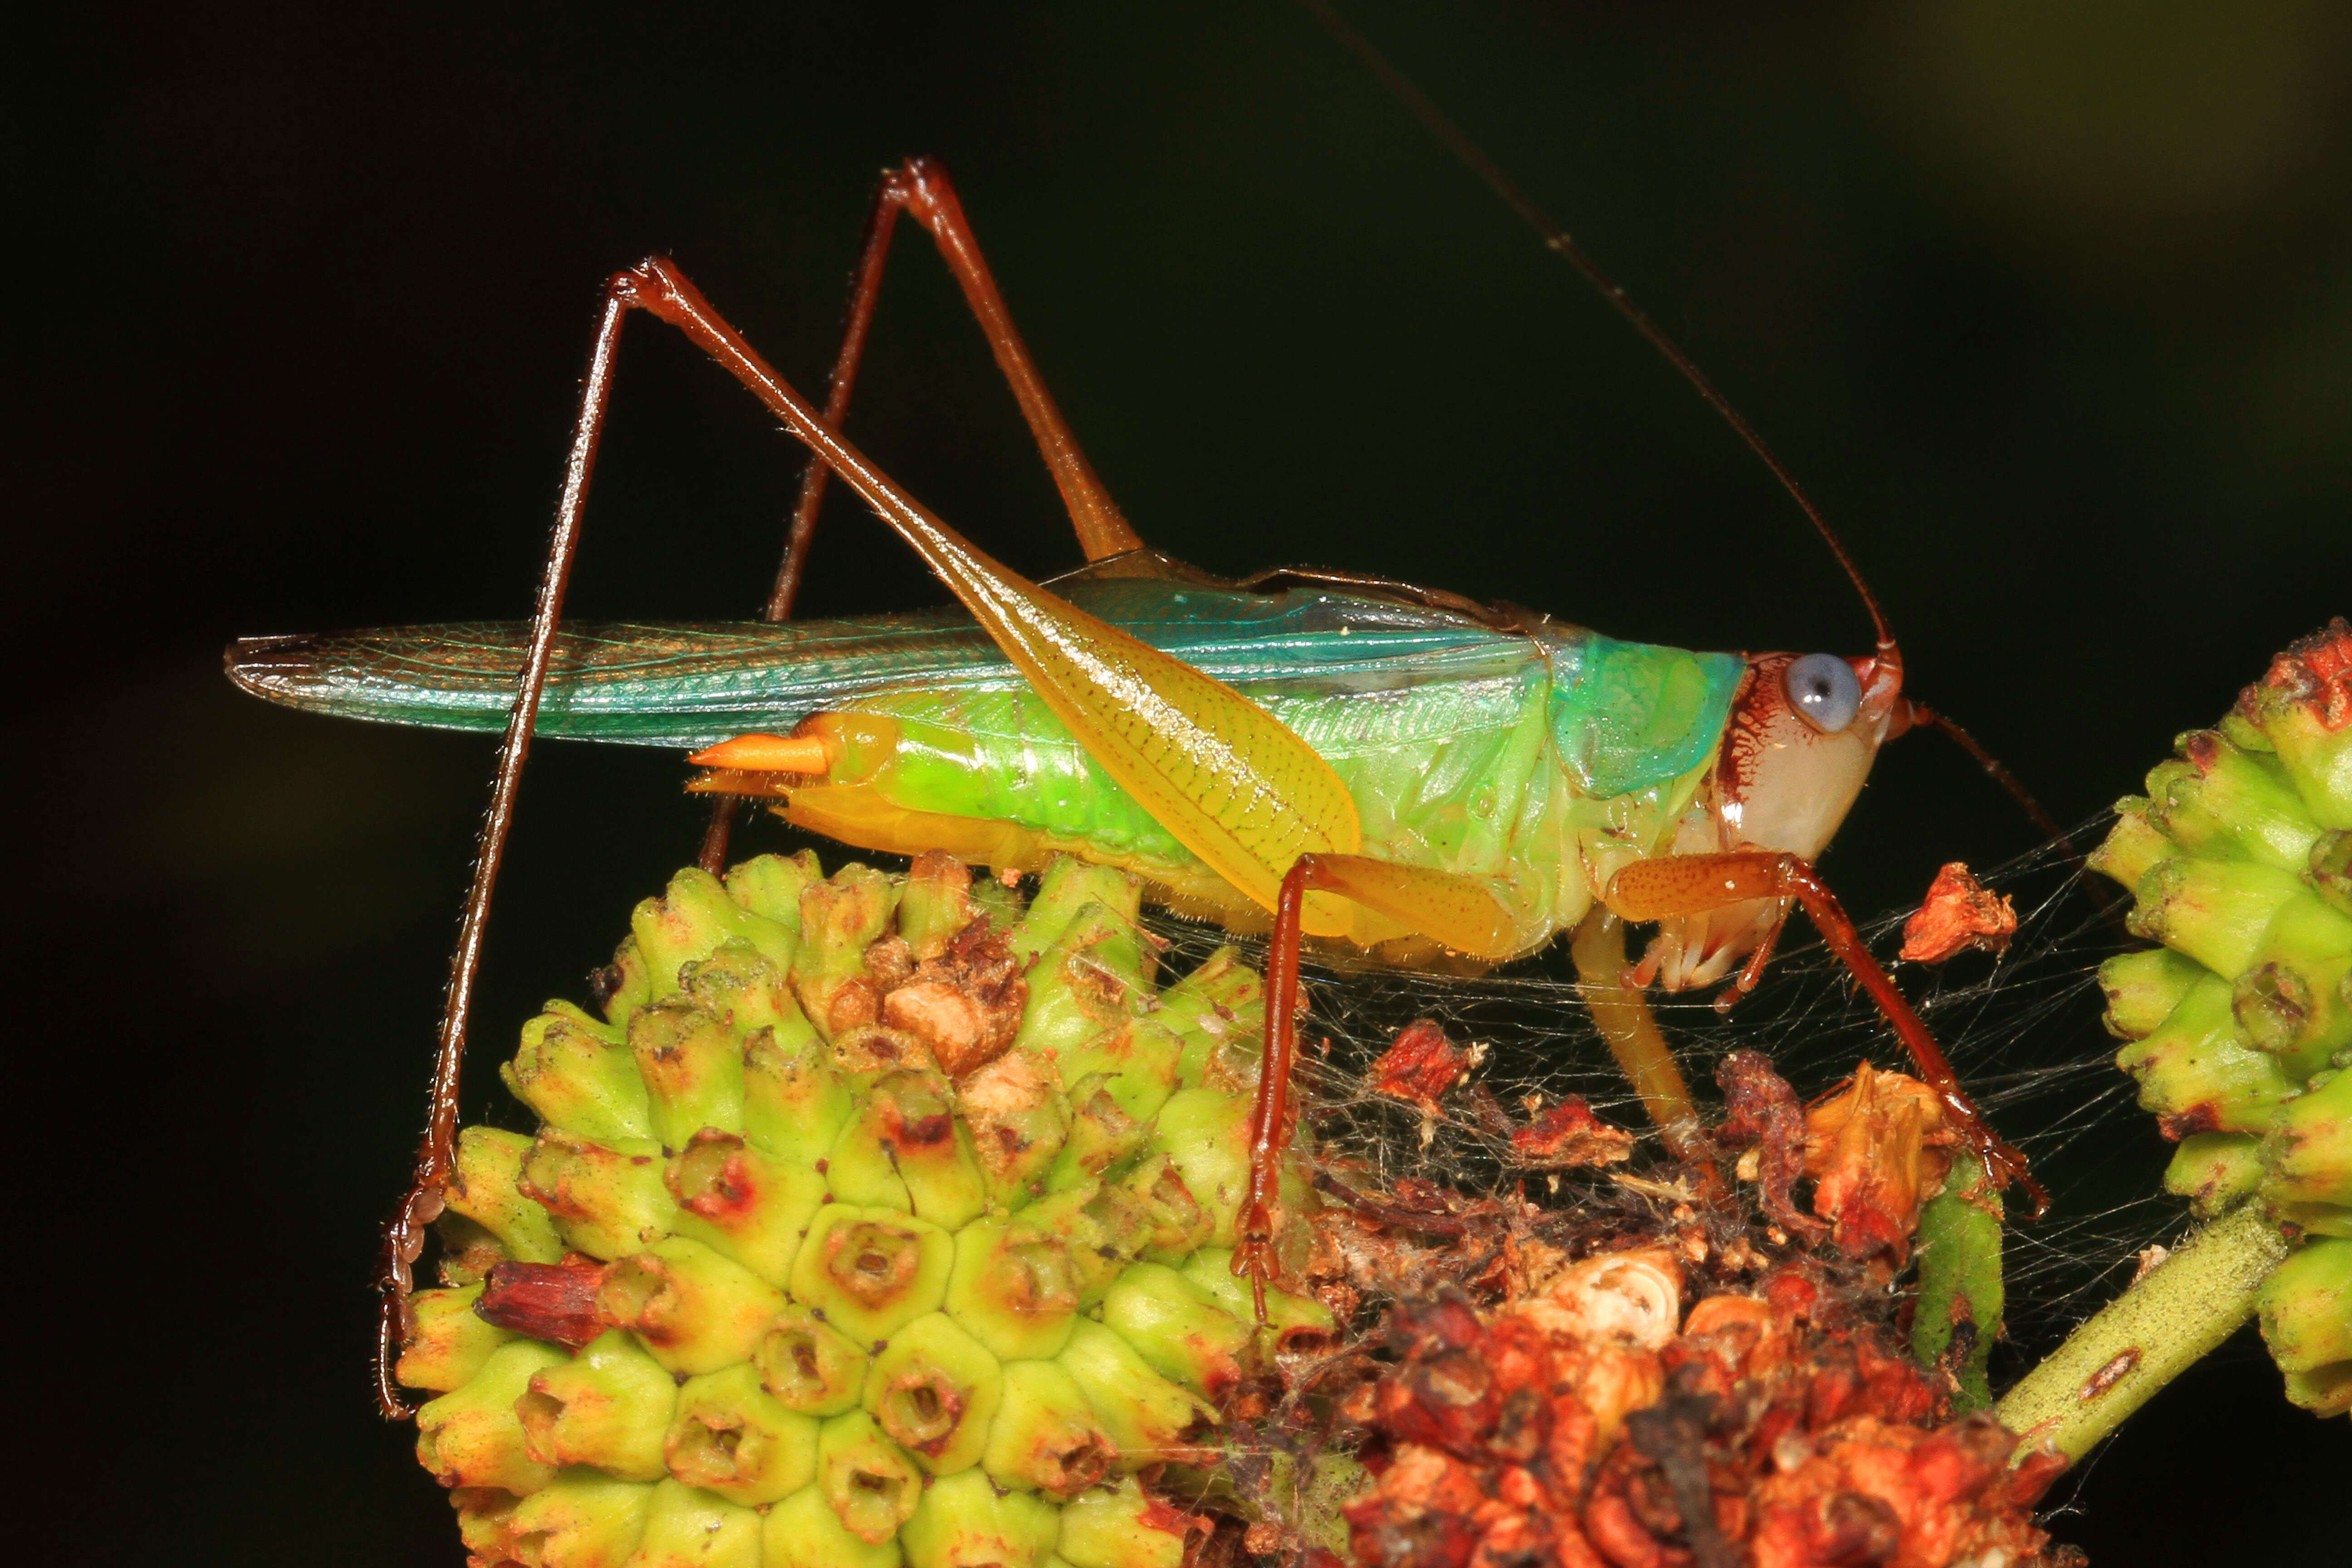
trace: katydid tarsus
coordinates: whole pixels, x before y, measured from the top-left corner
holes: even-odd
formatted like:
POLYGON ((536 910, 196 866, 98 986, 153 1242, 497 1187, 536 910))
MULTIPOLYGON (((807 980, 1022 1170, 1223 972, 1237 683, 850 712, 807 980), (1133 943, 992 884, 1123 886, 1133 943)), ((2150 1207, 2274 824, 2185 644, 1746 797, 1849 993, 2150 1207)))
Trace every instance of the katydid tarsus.
MULTIPOLYGON (((1000 871, 1035 868, 1061 851, 1139 872, 1163 903, 1243 929, 1269 929, 1267 1032, 1234 1267, 1264 1292, 1288 1102, 1302 940, 1344 941, 1402 963, 1444 952, 1499 963, 1576 929, 1579 967, 1614 1004, 1595 1016, 1672 1144, 1692 1126, 1693 1105, 1639 997, 1642 986, 1752 988, 1794 903, 1868 991, 1998 1180, 2026 1179, 2023 1160, 1987 1128, 1923 1024, 1873 959, 1811 863, 1838 827, 1883 741, 1940 718, 1904 695, 1901 652, 1860 574, 1801 491, 1790 486, 1859 589, 1878 632, 1869 656, 1707 655, 1617 641, 1546 616, 1381 580, 1304 572, 1220 583, 1143 547, 1087 462, 1025 349, 943 171, 918 159, 887 175, 826 405, 821 412, 761 360, 670 261, 656 257, 607 282, 535 612, 528 626, 248 640, 230 654, 237 682, 271 700, 365 717, 505 731, 446 1001, 428 1127, 413 1187, 386 1230, 379 1395, 388 1415, 405 1410, 388 1368, 407 1329, 410 1276, 452 1170, 458 1070, 484 925, 530 737, 544 732, 695 747, 710 793, 773 796, 786 818, 863 848, 941 850, 1000 871), (610 395, 614 346, 632 310, 671 323, 718 362, 814 453, 767 625, 696 627, 564 627, 560 617, 610 395), (1090 566, 1043 588, 998 563, 915 500, 840 434, 896 217, 903 211, 929 229, 971 306, 1051 469, 1090 566), (924 559, 970 615, 784 626, 824 481, 835 473, 924 559), (1625 973, 1621 924, 1660 923, 1642 962, 1625 973)), ((1720 405, 1711 388, 1636 312, 1634 320, 1720 405)), ((705 857, 723 852, 722 812, 705 857)))

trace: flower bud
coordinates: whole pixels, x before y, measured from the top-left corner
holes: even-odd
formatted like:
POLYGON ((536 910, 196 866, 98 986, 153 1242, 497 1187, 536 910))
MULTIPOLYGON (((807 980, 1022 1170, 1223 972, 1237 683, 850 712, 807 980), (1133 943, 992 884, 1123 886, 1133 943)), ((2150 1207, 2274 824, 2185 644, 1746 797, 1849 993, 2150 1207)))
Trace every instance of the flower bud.
POLYGON ((523 1499, 509 1519, 509 1554, 517 1560, 543 1568, 624 1568, 642 1539, 654 1486, 613 1479, 592 1470, 579 1469, 562 1472, 552 1483, 523 1499))
POLYGON ((2117 1066, 2140 1082, 2139 1106, 2158 1115, 2166 1134, 2176 1139, 2195 1131, 2263 1131, 2278 1104, 2299 1087, 2272 1057, 2247 1048, 2239 1039, 2231 1008, 2231 989, 2227 983, 2211 976, 2200 980, 2163 1025, 2145 1038, 2126 1046, 2116 1056, 2117 1066))
POLYGON ((395 1369, 398 1381, 409 1387, 446 1393, 470 1381, 495 1349, 515 1337, 507 1331, 481 1320, 472 1310, 484 1287, 477 1283, 461 1288, 419 1290, 411 1299, 415 1328, 404 1343, 395 1369))
POLYGON ((2232 1207, 2253 1192, 2262 1181, 2261 1140, 2251 1133, 2210 1132, 2190 1134, 2183 1139, 2164 1176, 2165 1191, 2189 1199, 2193 1213, 2209 1219, 2232 1207))
POLYGON ((1104 1075, 1106 1088, 1129 1117, 1140 1123, 1154 1116, 1177 1087, 1177 1068, 1185 1042, 1164 1025, 1151 1019, 1129 1019, 1100 1032, 1061 1055, 1057 1066, 1065 1084, 1076 1084, 1096 1074, 1104 1075))
POLYGON ((723 1021, 740 1041, 758 1029, 769 1028, 788 1038, 803 1034, 814 1035, 786 984, 783 970, 748 942, 732 938, 715 950, 708 958, 683 965, 680 972, 680 995, 694 1005, 723 1021))
POLYGON ((898 897, 895 885, 884 874, 854 863, 840 868, 829 880, 809 884, 802 895, 801 943, 788 971, 793 988, 808 1020, 828 1042, 846 1028, 874 1022, 880 998, 866 977, 866 949, 887 930, 898 897))
POLYGON ((827 1158, 827 1181, 836 1200, 870 1206, 907 1208, 929 1222, 952 1230, 978 1215, 984 1205, 983 1180, 967 1133, 957 1121, 946 1081, 936 1074, 901 1071, 879 1078, 827 1158))
POLYGON ((821 1486, 812 1485, 769 1509, 762 1530, 763 1568, 900 1568, 901 1555, 894 1540, 872 1545, 849 1531, 833 1510, 821 1486))
POLYGON ((812 1169, 791 1166, 765 1155, 736 1135, 705 1128, 666 1166, 666 1185, 681 1208, 674 1223, 676 1233, 699 1240, 775 1286, 785 1285, 803 1229, 826 1200, 826 1178, 812 1169))
POLYGON ((2288 902, 2278 913, 2245 970, 2238 973, 2233 991, 2239 1020, 2251 1044, 2279 1057, 2291 1076, 2303 1079, 2325 1065, 2335 1052, 2352 1043, 2352 921, 2307 892, 2288 902))
POLYGON ((1251 1327, 1223 1310, 1173 1269, 1159 1264, 1137 1263, 1126 1269, 1107 1291, 1102 1306, 1102 1322, 1129 1344, 1153 1370, 1195 1392, 1219 1399, 1258 1368, 1251 1327))
POLYGON ((677 1208, 664 1183, 665 1166, 658 1145, 646 1141, 608 1147, 556 1129, 545 1129, 524 1162, 520 1188, 549 1213, 563 1243, 573 1250, 607 1260, 632 1253, 668 1234, 677 1208))
POLYGON ((2263 1148, 2263 1160, 2270 1173, 2263 1187, 2266 1196, 2279 1202, 2352 1205, 2352 1070, 2337 1070, 2282 1105, 2263 1148))
POLYGON ((628 937, 617 945, 612 963, 590 974, 591 990, 609 1026, 625 1030, 635 1009, 653 1000, 654 991, 650 969, 634 937, 628 937))
POLYGON ((815 1417, 834 1416, 857 1405, 871 1361, 866 1348, 851 1341, 806 1307, 787 1306, 761 1338, 753 1357, 763 1388, 787 1408, 815 1417))
POLYGON ((634 1331, 657 1362, 671 1372, 696 1376, 750 1358, 764 1331, 785 1303, 781 1292, 700 1242, 677 1236, 609 1266, 597 1297, 599 1312, 607 1323, 634 1331))
POLYGON ((512 1519, 520 1499, 503 1489, 466 1487, 452 1489, 448 1497, 457 1516, 461 1542, 476 1560, 497 1563, 509 1559, 513 1542, 512 1519))
POLYGON ((1092 1181, 1142 1149, 1152 1128, 1129 1115, 1114 1094, 1109 1075, 1096 1073, 1069 1086, 1068 1099, 1072 1110, 1069 1131, 1045 1184, 1048 1193, 1064 1190, 1092 1181))
POLYGON ((2329 907, 2343 914, 2352 915, 2352 830, 2337 829, 2324 833, 2314 842, 2305 871, 2305 880, 2329 907))
POLYGON ((1079 1303, 1078 1279, 1066 1244, 1061 1237, 1021 1222, 991 1218, 965 1226, 954 1237, 955 1257, 945 1297, 945 1311, 999 1358, 1008 1360, 1049 1358, 1064 1346, 1079 1303))
POLYGON ((923 1489, 923 1475, 912 1459, 884 1435, 863 1409, 856 1409, 824 1421, 819 1431, 819 1487, 837 1521, 848 1532, 872 1547, 891 1540, 914 1511, 923 1489))
POLYGON ((971 1468, 938 1479, 925 1490, 900 1535, 908 1568, 1043 1568, 1050 1562, 1059 1530, 1059 1513, 1053 1506, 1024 1491, 998 1492, 982 1471, 971 1468))
MULTIPOLYGON (((1190 1194, 1212 1220, 1211 1243, 1228 1247, 1235 1244, 1234 1225, 1241 1205, 1246 1197, 1249 1175, 1249 1126, 1252 1106, 1247 1100, 1212 1089, 1189 1089, 1173 1095, 1158 1116, 1152 1146, 1169 1156, 1190 1194)), ((1287 1162, 1282 1178, 1281 1198, 1285 1207, 1296 1213, 1307 1195, 1292 1165, 1287 1162)))
POLYGON ((1190 1439, 1215 1425, 1215 1414, 1204 1401, 1156 1373, 1117 1332, 1082 1317, 1074 1321, 1069 1342, 1054 1361, 1070 1375, 1106 1431, 1111 1435, 1119 1454, 1117 1467, 1125 1472, 1162 1461, 1202 1458, 1202 1450, 1190 1439))
POLYGON ((531 1493, 553 1479, 553 1468, 532 1458, 514 1405, 536 1373, 568 1360, 563 1351, 529 1340, 515 1340, 496 1349, 467 1384, 423 1405, 417 1413, 417 1453, 421 1463, 446 1487, 496 1487, 519 1494, 531 1493))
POLYGON ((950 940, 975 919, 979 912, 971 897, 972 878, 968 868, 951 855, 932 849, 915 858, 903 882, 898 911, 898 930, 919 963, 937 958, 947 950, 950 940))
POLYGON ((794 1300, 816 1310, 852 1341, 868 1345, 886 1339, 904 1324, 940 1306, 952 1264, 953 1242, 947 1233, 926 1222, 892 1210, 835 1203, 820 1209, 794 1261, 791 1288, 794 1300))
POLYGON ((2352 725, 2344 724, 2339 713, 2346 698, 2347 656, 2352 656, 2352 631, 2340 616, 2326 628, 2277 656, 2263 680, 2244 690, 2236 711, 2255 724, 2273 746, 2313 818, 2326 829, 2352 828, 2352 725))
POLYGON ((2105 1021, 2109 1032, 2120 1039, 2137 1040, 2149 1034, 2168 1017, 2197 979, 2208 973, 2192 960, 2160 947, 2111 957, 2100 965, 2097 977, 2109 1003, 2105 1021))
MULTIPOLYGON (((824 877, 814 851, 803 849, 793 855, 764 854, 729 868, 722 879, 729 895, 740 907, 779 925, 797 938, 801 929, 801 900, 805 889, 824 877)), ((781 968, 790 970, 790 956, 778 961, 781 968)))
POLYGON ((1147 1260, 1179 1266, 1211 1239, 1214 1221, 1192 1196, 1172 1162, 1165 1154, 1154 1153, 1144 1157, 1114 1184, 1133 1200, 1147 1229, 1139 1252, 1147 1260))
POLYGON ((1100 1488, 1086 1492, 1063 1509, 1056 1553, 1073 1568, 1181 1568, 1187 1536, 1204 1522, 1146 1494, 1131 1475, 1114 1488, 1100 1488))
POLYGON ((861 1402, 883 1431, 933 1475, 950 1474, 978 1463, 1003 1392, 1002 1368, 996 1357, 942 1312, 931 1312, 904 1326, 875 1357, 861 1402))
POLYGON ((2242 750, 2211 730, 2182 735, 2176 743, 2181 756, 2159 764, 2147 775, 2148 821, 2172 841, 2194 854, 2215 858, 2249 859, 2292 873, 2303 870, 2317 830, 2275 757, 2242 750))
POLYGON ((2273 1270, 2257 1290, 2257 1306, 2263 1334, 2279 1367, 2289 1372, 2313 1372, 2335 1363, 2352 1361, 2352 1239, 2326 1238, 2306 1242, 2273 1270))
POLYGON ((761 1520, 752 1510, 671 1479, 655 1484, 647 1509, 644 1531, 635 1553, 628 1560, 628 1568, 761 1568, 761 1520))
POLYGON ((2147 821, 2148 800, 2135 796, 2119 800, 2115 806, 2118 818, 2105 839, 2086 858, 2089 868, 2113 879, 2127 889, 2136 889, 2146 874, 2157 865, 2177 854, 2178 848, 2147 821))
POLYGON ((536 1372, 514 1405, 531 1458, 551 1467, 590 1466, 625 1480, 653 1481, 664 1475, 663 1439, 675 1405, 677 1387, 673 1377, 626 1332, 609 1331, 577 1352, 570 1361, 536 1372))
POLYGON ((1117 1447, 1066 1370, 1052 1361, 1024 1360, 1004 1363, 1002 1399, 981 1459, 982 1468, 998 1484, 1036 1490, 1059 1502, 1099 1482, 1118 1458, 1117 1447))
POLYGON ((1050 1194, 1021 1211, 1014 1233, 1024 1238, 1051 1239, 1061 1244, 1077 1283, 1079 1311, 1092 1310, 1120 1270, 1136 1257, 1150 1237, 1149 1220, 1130 1194, 1096 1181, 1050 1194))
POLYGON ((681 995, 646 1005, 633 1016, 629 1027, 630 1047, 648 1092, 656 1136, 667 1150, 683 1149, 696 1132, 706 1127, 738 1132, 743 1128, 744 1072, 741 1047, 724 1019, 697 1006, 681 995))
MULTIPOLYGON (((1204 1247, 1192 1254, 1178 1268, 1189 1284, 1226 1312, 1245 1324, 1255 1322, 1255 1310, 1253 1289, 1244 1278, 1233 1273, 1231 1249, 1204 1247)), ((1339 1327, 1328 1308, 1314 1299, 1269 1287, 1265 1290, 1267 1327, 1275 1331, 1277 1343, 1286 1346, 1296 1340, 1332 1335, 1339 1327)))
POLYGON ((790 928, 737 904, 715 875, 691 867, 676 874, 661 897, 642 901, 632 914, 632 931, 653 979, 653 995, 657 1001, 677 990, 681 967, 706 958, 729 939, 743 939, 766 955, 782 971, 792 963, 797 943, 790 928))
POLYGON ((1042 1191, 1045 1178, 1058 1155, 1069 1131, 1069 1105, 1052 1079, 1051 1068, 1025 1052, 1009 1051, 965 1077, 958 1088, 958 1104, 969 1131, 989 1202, 1017 1211, 1042 1191))
MULTIPOLYGON (((1151 1001, 1157 959, 1131 909, 1112 910, 1097 902, 1079 909, 1028 970, 1029 1000, 1013 1047, 1059 1059, 1104 1030, 1123 1024, 1151 1001)), ((1010 945, 1017 959, 1024 952, 1017 931, 1010 945)), ((1063 1068, 1064 1082, 1075 1081, 1076 1074, 1063 1068)))
POLYGON ((817 1471, 817 1420, 788 1409, 762 1389, 757 1369, 748 1363, 688 1380, 677 1393, 677 1409, 663 1445, 669 1470, 677 1479, 750 1508, 772 1504, 813 1484, 817 1471))
POLYGON ((812 1168, 829 1153, 852 1112, 852 1096, 833 1068, 830 1052, 811 1032, 802 1039, 769 1031, 752 1034, 743 1049, 744 1121, 746 1136, 769 1154, 787 1163, 812 1168))
POLYGON ((1060 940, 1081 909, 1097 903, 1112 915, 1131 923, 1139 917, 1141 885, 1139 879, 1115 868, 1087 863, 1074 857, 1060 857, 1053 861, 1040 878, 1038 891, 1009 938, 1016 958, 1032 962, 1060 940))
POLYGON ((446 1193, 446 1209, 475 1222, 495 1237, 508 1259, 551 1263, 562 1258, 565 1249, 547 1212, 517 1186, 532 1142, 522 1134, 480 1127, 467 1127, 458 1136, 455 1168, 446 1193))
POLYGON ((645 1087, 622 1031, 595 1022, 568 1003, 557 1001, 524 1026, 517 1057, 499 1069, 509 1089, 549 1124, 590 1139, 602 1141, 645 1140, 653 1137, 651 1115, 645 1087))
POLYGON ((1242 962, 1236 949, 1221 947, 1188 976, 1162 993, 1155 1019, 1177 1033, 1184 1045, 1176 1068, 1181 1087, 1213 1087, 1236 1091, 1255 1087, 1255 1064, 1262 1047, 1265 1000, 1262 978, 1242 962))
POLYGON ((2161 942, 2193 958, 2218 974, 2233 975, 2252 963, 2273 921, 2291 900, 2308 897, 2296 876, 2252 862, 2202 860, 2182 858, 2161 862, 2139 880, 2136 905, 2126 922, 2135 934, 2161 942))
POLYGON ((2352 1415, 2352 1361, 2336 1363, 2306 1372, 2287 1372, 2284 1376, 2285 1392, 2292 1402, 2323 1417, 2352 1415))

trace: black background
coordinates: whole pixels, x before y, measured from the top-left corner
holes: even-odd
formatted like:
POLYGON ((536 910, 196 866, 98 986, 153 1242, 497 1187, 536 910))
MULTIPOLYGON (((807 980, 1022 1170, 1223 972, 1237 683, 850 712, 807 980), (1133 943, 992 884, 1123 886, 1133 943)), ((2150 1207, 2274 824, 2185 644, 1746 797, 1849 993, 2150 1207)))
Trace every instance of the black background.
MULTIPOLYGON (((649 249, 671 252, 788 375, 820 378, 876 171, 910 151, 946 158, 1045 369, 1110 487, 1148 539, 1211 570, 1323 562, 1526 603, 1634 638, 1701 647, 1863 649, 1867 623, 1790 506, 1709 413, 1299 11, 1287 4, 756 6, 709 16, 575 6, 308 7, 93 8, 22 56, 16 209, 37 219, 13 256, 11 718, 37 798, 17 811, 16 1115, 11 1380, 29 1496, 16 1513, 76 1562, 456 1563, 447 1509, 367 1399, 368 1252, 413 1141, 445 952, 489 751, 483 740, 368 731, 247 704, 216 673, 232 635, 521 612, 533 577, 599 279, 649 249)), ((1362 2, 1350 11, 1691 348, 1812 486, 1885 599, 1924 697, 1969 723, 2067 818, 2105 805, 2294 637, 2347 609, 2352 492, 2352 27, 2326 4, 2024 5, 1442 5, 1362 2)), ((761 598, 798 454, 740 393, 656 327, 633 326, 574 605, 581 614, 748 616, 761 598)), ((2092 1467, 2061 1530, 2103 1563, 2314 1560, 2352 1444, 2278 1400, 2275 1374, 2244 1339, 2166 1394, 2092 1467)), ((578 984, 698 834, 674 757, 547 746, 533 773, 494 941, 480 1038, 499 1047, 538 997, 578 984)), ((941 514, 1032 572, 1075 563, 1050 488, 952 289, 915 237, 892 276, 851 433, 941 514)), ((1901 906, 1944 858, 1999 859, 2032 836, 1949 750, 1923 738, 1889 752, 1828 865, 1853 907, 1901 906)), ((828 514, 805 614, 937 602, 913 557, 846 503, 828 514)))

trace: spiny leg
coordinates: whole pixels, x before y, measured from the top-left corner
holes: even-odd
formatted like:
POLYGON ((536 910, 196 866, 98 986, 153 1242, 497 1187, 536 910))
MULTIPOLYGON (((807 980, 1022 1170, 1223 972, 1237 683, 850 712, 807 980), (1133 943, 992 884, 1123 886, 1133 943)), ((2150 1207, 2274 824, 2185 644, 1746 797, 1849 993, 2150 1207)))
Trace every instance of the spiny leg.
POLYGON ((1981 1158, 1998 1186, 2022 1182, 2037 1216, 2047 1209, 2047 1195, 2028 1172, 2025 1157, 1997 1136, 1974 1105, 1932 1035, 1868 951, 1851 919, 1809 863, 1795 855, 1765 851, 1744 851, 1720 854, 1664 857, 1630 866, 1612 879, 1605 902, 1626 921, 1641 921, 1692 913, 1753 898, 1796 899, 1824 940, 1877 1004, 1946 1110, 1981 1158))
POLYGON ((1402 866, 1360 855, 1311 853, 1297 857, 1281 880, 1265 971, 1265 1031, 1249 1138, 1250 1173, 1246 1196, 1237 1219, 1232 1272, 1250 1277, 1258 1323, 1265 1322, 1265 1289, 1274 1268, 1275 1214, 1282 1163, 1292 1128, 1291 1080, 1296 1063, 1300 961, 1307 899, 1310 893, 1335 894, 1463 953, 1498 961, 1528 947, 1528 935, 1488 879, 1433 869, 1402 866))
MULTIPOLYGON (((1051 395, 1007 309, 946 170, 934 159, 914 156, 884 175, 866 228, 822 417, 836 432, 844 426, 870 331, 898 216, 908 212, 929 231, 944 261, 962 289, 1063 496, 1082 548, 1091 563, 1142 547, 1096 474, 1051 395)), ((784 549, 763 616, 771 624, 789 620, 800 588, 831 468, 813 453, 803 473, 784 549)), ((698 862, 715 873, 723 868, 736 808, 733 797, 716 795, 698 862)))
MULTIPOLYGON (((841 345, 831 376, 823 419, 837 432, 843 424, 865 350, 898 217, 904 211, 924 226, 961 288, 1019 405, 1064 500, 1080 543, 1090 563, 1141 547, 1141 542, 1113 502, 1058 408, 1008 310, 945 168, 934 158, 912 157, 883 177, 864 242, 841 345)), ((806 471, 767 616, 772 622, 788 618, 804 571, 806 554, 831 468, 814 456, 806 471)))
POLYGON ((581 522, 609 401, 614 359, 628 302, 609 288, 601 308, 532 620, 520 686, 497 754, 491 796, 484 816, 444 1003, 428 1101, 428 1122, 410 1186, 385 1226, 375 1285, 380 1296, 375 1392, 383 1415, 395 1421, 414 1415, 394 1377, 394 1363, 415 1328, 413 1268, 424 1249, 426 1229, 442 1214, 455 1162, 461 1065, 492 894, 513 822, 517 795, 550 665, 570 574, 577 553, 581 522))

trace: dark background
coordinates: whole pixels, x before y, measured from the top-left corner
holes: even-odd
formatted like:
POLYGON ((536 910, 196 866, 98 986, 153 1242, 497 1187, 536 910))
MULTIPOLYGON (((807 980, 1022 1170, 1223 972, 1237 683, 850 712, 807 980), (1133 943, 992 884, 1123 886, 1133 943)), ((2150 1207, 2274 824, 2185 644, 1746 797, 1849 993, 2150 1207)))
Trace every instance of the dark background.
MULTIPOLYGON (((232 635, 521 613, 534 574, 600 279, 652 248, 671 252, 788 375, 821 378, 875 173, 910 151, 945 157, 1049 378, 1111 488, 1148 539, 1211 570, 1323 562, 1515 599, 1631 637, 1706 647, 1863 647, 1867 623, 1789 502, 1693 395, 1294 5, 761 5, 700 18, 575 6, 91 8, 19 59, 16 208, 37 221, 13 260, 11 709, 37 800, 18 811, 17 951, 15 1408, 46 1460, 16 1517, 57 1531, 51 1560, 456 1563, 447 1509, 367 1397, 368 1254, 414 1139, 442 970, 490 749, 485 740, 368 731, 251 705, 216 674, 232 635)), ((2345 521, 2352 493, 2352 26, 2328 4, 1851 6, 1354 3, 1349 8, 1706 364, 1840 521, 1903 637, 1919 694, 1969 723, 2068 819, 2106 804, 2295 637, 2351 606, 2345 521)), ((761 599, 799 455, 743 395, 656 327, 632 326, 574 606, 582 614, 748 616, 761 599)), ((2346 1428, 2291 1411, 2245 1341, 2163 1395, 2090 1470, 2060 1529, 2104 1563, 2297 1560, 2352 1465, 2346 1428)), ((548 746, 535 767, 488 965, 484 1047, 595 963, 698 836, 675 757, 548 746)), ((1050 489, 951 286, 915 237, 892 277, 851 434, 947 518, 1032 572, 1076 562, 1050 489)), ((1829 865, 1858 910, 1906 904, 1942 859, 1996 860, 2032 841, 2010 807, 1935 739, 1891 751, 1829 865)), ((844 504, 828 514, 805 614, 938 602, 906 551, 844 504)), ((2105 1049, 2084 1001, 2080 1050, 2105 1049)))

